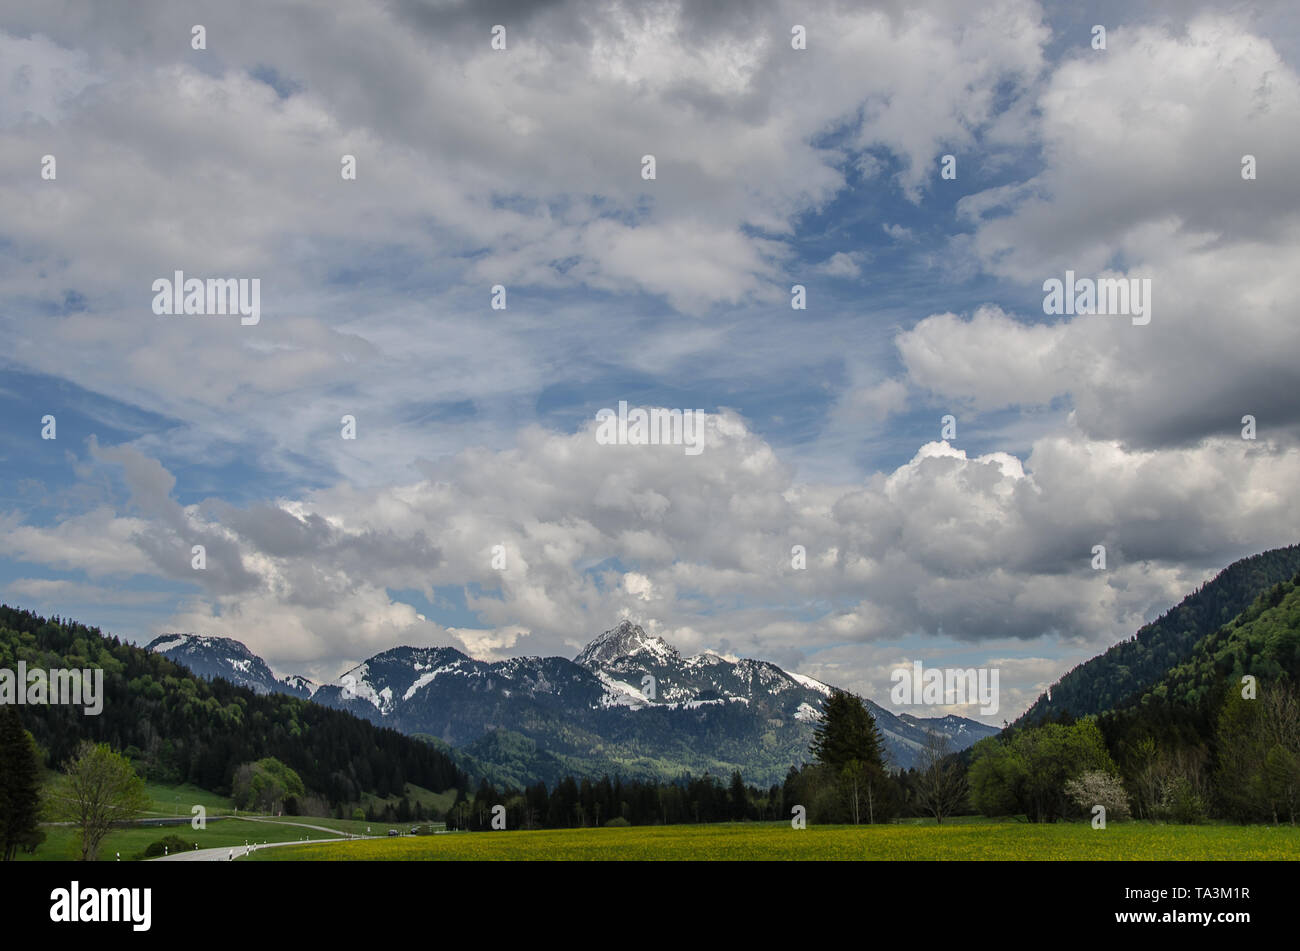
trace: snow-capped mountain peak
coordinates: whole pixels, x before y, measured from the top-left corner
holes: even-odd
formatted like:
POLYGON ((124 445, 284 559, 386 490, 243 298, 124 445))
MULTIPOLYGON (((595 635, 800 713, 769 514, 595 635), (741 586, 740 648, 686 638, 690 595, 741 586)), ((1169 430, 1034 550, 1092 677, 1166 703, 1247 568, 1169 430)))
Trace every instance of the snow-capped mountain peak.
MULTIPOLYGON (((652 772, 663 769, 662 762, 693 763, 706 769, 719 762, 741 763, 764 782, 778 780, 792 761, 806 754, 810 735, 832 686, 765 661, 707 650, 684 659, 674 647, 629 620, 591 640, 574 661, 559 657, 517 657, 491 662, 474 659, 451 647, 393 647, 356 664, 331 683, 317 685, 298 677, 276 678, 264 662, 236 640, 172 633, 156 639, 148 646, 204 676, 221 677, 261 692, 272 690, 306 698, 406 732, 428 734, 448 744, 473 748, 475 756, 499 757, 514 770, 523 755, 533 773, 518 773, 520 782, 544 773, 551 782, 576 762, 588 762, 593 770, 628 765, 652 772), (496 753, 491 738, 501 732, 513 737, 496 753), (535 742, 538 746, 526 754, 511 744, 535 742), (622 759, 606 759, 605 748, 621 750, 622 759)), ((867 700, 894 766, 914 766, 931 730, 946 733, 959 750, 996 730, 957 716, 929 719, 892 713, 867 700)))
POLYGON ((648 635, 641 627, 625 619, 616 628, 606 631, 591 641, 575 659, 575 663, 589 669, 598 668, 625 658, 636 657, 643 662, 654 663, 670 663, 679 660, 678 652, 661 638, 648 635))
POLYGON ((386 715, 392 712, 398 702, 409 700, 437 678, 452 673, 473 675, 480 663, 449 647, 418 647, 402 646, 389 649, 346 671, 335 682, 326 685, 322 697, 335 696, 341 701, 362 700, 370 704, 381 714, 386 715))
POLYGON ((319 685, 301 675, 291 675, 282 679, 276 676, 262 658, 255 654, 240 641, 226 637, 188 633, 169 633, 158 636, 146 646, 146 650, 158 653, 188 668, 198 675, 209 678, 219 677, 241 686, 246 686, 258 693, 278 692, 305 698, 312 697, 319 685))

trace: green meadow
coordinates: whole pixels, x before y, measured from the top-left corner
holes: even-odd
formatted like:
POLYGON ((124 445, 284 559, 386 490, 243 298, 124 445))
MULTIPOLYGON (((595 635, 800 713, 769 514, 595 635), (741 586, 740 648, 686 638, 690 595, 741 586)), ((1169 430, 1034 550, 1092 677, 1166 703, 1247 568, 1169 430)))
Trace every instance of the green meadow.
POLYGON ((1105 830, 1094 830, 1089 823, 1032 824, 1021 822, 972 821, 935 824, 894 824, 870 826, 824 826, 795 830, 787 823, 756 823, 468 833, 345 842, 300 848, 285 847, 254 854, 249 861, 354 860, 635 860, 639 861, 824 860, 1103 860, 1229 860, 1300 859, 1300 828, 1285 826, 1180 825, 1139 822, 1113 823, 1105 830))
MULTIPOLYGON (((1214 824, 1184 825, 1143 822, 1112 823, 1106 830, 1094 830, 1087 821, 1046 824, 957 816, 941 825, 920 818, 873 826, 829 825, 793 830, 788 823, 739 823, 463 833, 348 841, 343 834, 384 835, 390 827, 405 832, 416 823, 387 823, 312 817, 260 817, 262 821, 235 815, 231 800, 200 788, 148 785, 152 805, 146 818, 187 818, 193 805, 204 805, 210 822, 203 831, 186 824, 161 826, 146 822, 111 831, 100 846, 100 861, 135 860, 149 844, 172 834, 199 848, 235 848, 250 842, 301 841, 308 836, 313 844, 260 851, 239 861, 368 860, 415 861, 440 860, 633 860, 637 861, 828 860, 1215 860, 1300 859, 1300 827, 1214 824), (336 843, 326 831, 308 829, 294 823, 318 826, 341 834, 336 843)), ((79 850, 77 831, 68 825, 45 825, 46 839, 32 856, 19 852, 18 860, 76 860, 79 850)), ((407 793, 428 798, 428 806, 441 806, 446 795, 408 786, 407 793)), ((420 823, 440 830, 442 823, 420 823)))
MULTIPOLYGON (((413 804, 417 802, 421 803, 425 809, 439 815, 445 814, 455 802, 456 790, 452 789, 441 793, 432 791, 412 783, 405 783, 404 788, 405 797, 413 804)), ((369 793, 364 793, 360 804, 363 809, 373 808, 378 812, 388 805, 396 807, 401 797, 395 795, 385 798, 379 797, 369 793)))
MULTIPOLYGON (((145 823, 110 831, 100 845, 99 861, 114 861, 116 853, 120 852, 123 861, 135 859, 150 843, 171 835, 176 835, 188 843, 203 848, 244 846, 245 841, 268 842, 295 841, 307 836, 317 839, 327 837, 328 833, 306 829, 283 822, 263 822, 232 818, 210 821, 205 830, 196 830, 187 825, 161 826, 145 823)), ((17 860, 73 861, 79 856, 79 838, 77 830, 69 825, 45 826, 46 838, 33 854, 17 853, 17 860)), ((313 819, 307 818, 300 821, 316 824, 313 819)))
MULTIPOLYGON (((199 848, 224 848, 243 847, 246 841, 262 843, 332 838, 323 828, 345 835, 385 834, 390 827, 404 832, 416 825, 438 829, 443 828, 443 823, 391 823, 305 816, 258 816, 254 820, 238 814, 231 799, 191 785, 167 785, 147 783, 145 790, 152 803, 137 823, 112 830, 100 844, 99 861, 115 861, 119 852, 123 861, 136 859, 152 842, 174 835, 199 848), (194 830, 189 822, 160 825, 150 820, 192 819, 194 805, 202 805, 206 811, 207 829, 194 830), (304 828, 303 824, 322 828, 315 829, 304 828)), ((78 858, 80 850, 78 831, 68 824, 43 824, 46 838, 33 854, 18 851, 16 859, 29 861, 72 861, 78 858)), ((442 807, 454 799, 454 793, 435 793, 407 783, 406 794, 432 807, 442 807)), ((385 801, 376 799, 381 808, 385 801)))
POLYGON ((145 788, 147 794, 154 804, 147 815, 162 817, 192 817, 192 806, 201 805, 205 808, 208 817, 233 814, 235 810, 231 799, 189 784, 179 785, 164 785, 153 783, 146 783, 145 788))

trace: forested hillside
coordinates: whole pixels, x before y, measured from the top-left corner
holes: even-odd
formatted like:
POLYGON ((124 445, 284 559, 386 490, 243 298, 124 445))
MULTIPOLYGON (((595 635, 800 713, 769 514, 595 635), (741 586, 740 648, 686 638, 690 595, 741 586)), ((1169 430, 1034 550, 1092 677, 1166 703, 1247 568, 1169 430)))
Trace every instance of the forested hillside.
POLYGON ((1055 719, 1066 712, 1075 717, 1098 714, 1118 706, 1151 687, 1172 668, 1184 662, 1199 641, 1240 615, 1263 593, 1300 572, 1300 545, 1293 545, 1246 558, 1232 564, 1161 617, 1139 629, 1134 638, 1115 645, 1102 654, 1074 668, 1051 688, 1051 700, 1042 695, 1016 722, 1015 726, 1055 719))
POLYGON ((1079 815, 1077 795, 1121 817, 1131 809, 1140 818, 1196 823, 1210 817, 1242 822, 1295 822, 1300 804, 1300 569, 1269 585, 1265 583, 1300 557, 1296 545, 1237 562, 1129 642, 1072 671, 1053 691, 1054 716, 1044 714, 1041 703, 996 738, 978 743, 968 754, 972 805, 987 815, 1024 813, 1042 822, 1079 815), (1188 639, 1255 588, 1259 592, 1237 614, 1188 643, 1188 639), (1165 669, 1152 675, 1152 663, 1177 652, 1165 669), (1069 792, 1071 782, 1084 782, 1087 792, 1069 792))
POLYGON ((188 783, 226 794, 239 765, 272 756, 296 770, 310 793, 334 806, 358 801, 364 791, 380 796, 401 795, 407 782, 432 790, 465 789, 469 780, 445 753, 393 730, 380 728, 347 713, 281 694, 258 694, 223 680, 205 680, 162 656, 103 635, 99 629, 0 605, 0 667, 13 669, 21 659, 30 668, 104 668, 103 713, 85 716, 81 707, 58 705, 19 707, 23 722, 47 756, 47 766, 58 767, 83 739, 106 743, 130 756, 144 777, 161 783, 188 783))
POLYGON ((1242 614, 1198 642, 1189 658, 1169 670, 1156 685, 1125 707, 1165 699, 1195 706, 1205 698, 1217 695, 1223 683, 1238 687, 1244 674, 1263 682, 1300 677, 1300 573, 1293 578, 1275 585, 1262 595, 1242 614))
MULTIPOLYGON (((1280 807, 1270 803, 1280 789, 1289 797, 1300 796, 1300 672, 1300 573, 1294 578, 1268 589, 1242 615, 1203 638, 1186 661, 1177 665, 1148 690, 1101 716, 1098 721, 1113 757, 1124 766, 1140 797, 1145 777, 1155 774, 1180 776, 1225 818, 1266 819, 1280 807), (1242 682, 1246 674, 1256 678, 1252 689, 1242 682)), ((1291 797, 1285 813, 1292 814, 1300 803, 1291 797)))

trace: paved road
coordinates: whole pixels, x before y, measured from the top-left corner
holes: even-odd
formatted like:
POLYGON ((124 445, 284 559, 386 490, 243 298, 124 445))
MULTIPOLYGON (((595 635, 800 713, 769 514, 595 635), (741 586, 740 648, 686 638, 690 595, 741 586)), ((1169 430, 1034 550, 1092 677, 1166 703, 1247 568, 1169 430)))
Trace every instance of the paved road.
POLYGON ((282 826, 290 825, 328 833, 332 837, 328 839, 314 839, 307 842, 297 840, 260 844, 248 847, 240 846, 232 848, 228 846, 187 851, 157 858, 150 861, 226 861, 232 858, 240 858, 255 850, 293 845, 305 845, 373 838, 381 838, 385 836, 364 836, 347 834, 335 829, 299 822, 286 822, 245 816, 239 818, 249 821, 266 822, 273 825, 282 826))
MULTIPOLYGON (((149 861, 224 861, 241 858, 252 851, 251 847, 240 846, 235 848, 225 847, 194 850, 157 858, 149 861)), ((328 844, 333 842, 348 841, 344 836, 325 840, 316 839, 309 842, 293 841, 259 844, 255 848, 261 850, 283 846, 328 844)), ((372 836, 356 836, 351 838, 355 840, 382 837, 372 836)))

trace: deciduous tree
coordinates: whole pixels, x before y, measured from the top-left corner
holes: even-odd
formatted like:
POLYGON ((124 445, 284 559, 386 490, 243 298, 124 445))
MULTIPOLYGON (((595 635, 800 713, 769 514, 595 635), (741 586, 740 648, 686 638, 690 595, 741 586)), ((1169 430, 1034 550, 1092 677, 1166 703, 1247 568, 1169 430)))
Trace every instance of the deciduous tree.
POLYGON ((99 845, 113 826, 137 817, 151 805, 143 781, 135 773, 129 761, 106 745, 83 742, 66 769, 52 796, 52 811, 59 817, 73 822, 80 830, 80 860, 93 862, 97 857, 99 845))
POLYGON ((967 783, 966 772, 953 753, 949 738, 944 734, 930 730, 926 743, 921 752, 921 761, 915 782, 916 807, 925 814, 933 816, 938 824, 963 806, 967 797, 967 783))

